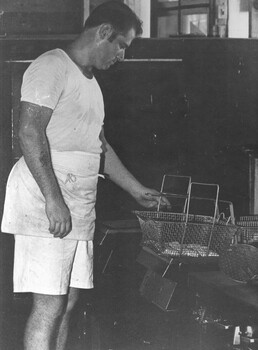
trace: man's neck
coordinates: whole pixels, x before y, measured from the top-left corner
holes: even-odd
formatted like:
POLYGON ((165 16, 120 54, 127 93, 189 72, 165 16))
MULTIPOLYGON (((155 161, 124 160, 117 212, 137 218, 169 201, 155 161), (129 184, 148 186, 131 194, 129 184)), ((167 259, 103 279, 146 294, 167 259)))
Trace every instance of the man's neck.
POLYGON ((92 79, 93 77, 92 67, 88 66, 85 66, 80 63, 80 61, 78 53, 76 50, 74 50, 72 46, 68 46, 66 50, 65 51, 70 58, 77 66, 81 71, 88 79, 92 79))

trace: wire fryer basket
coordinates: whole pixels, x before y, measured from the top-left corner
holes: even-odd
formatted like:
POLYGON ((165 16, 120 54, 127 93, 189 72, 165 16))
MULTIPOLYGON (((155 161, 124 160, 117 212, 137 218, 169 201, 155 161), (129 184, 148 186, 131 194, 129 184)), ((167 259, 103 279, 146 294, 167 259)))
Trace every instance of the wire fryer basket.
MULTIPOLYGON (((227 220, 220 215, 218 202, 219 188, 218 184, 210 184, 191 182, 191 178, 187 176, 188 186, 185 186, 185 193, 164 192, 165 174, 161 188, 161 195, 168 196, 171 198, 184 198, 184 204, 182 207, 182 212, 165 212, 159 211, 160 205, 158 207, 158 211, 134 211, 139 221, 142 232, 142 245, 150 248, 157 253, 171 258, 176 257, 206 258, 217 257, 232 243, 233 237, 236 234, 238 226, 229 223, 229 219, 233 217, 233 206, 231 202, 224 202, 229 203, 230 211, 230 216, 227 220), (206 205, 208 200, 211 205, 213 216, 192 214, 190 211, 193 207, 194 201, 200 201, 206 205), (198 195, 201 189, 202 196, 198 195), (210 196, 212 190, 212 199, 210 196)), ((178 176, 168 175, 172 180, 178 176)))
POLYGON ((149 247, 159 254, 174 257, 192 257, 199 258, 216 257, 230 245, 233 237, 237 230, 237 226, 229 224, 222 220, 213 224, 213 217, 198 215, 188 215, 188 221, 186 221, 186 214, 162 212, 140 211, 134 211, 137 217, 143 234, 142 239, 142 245, 149 247))

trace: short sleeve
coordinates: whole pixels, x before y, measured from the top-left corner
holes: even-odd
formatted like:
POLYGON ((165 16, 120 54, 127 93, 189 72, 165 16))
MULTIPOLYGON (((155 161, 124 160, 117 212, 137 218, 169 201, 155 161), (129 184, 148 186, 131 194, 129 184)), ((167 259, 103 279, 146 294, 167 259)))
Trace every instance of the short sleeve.
POLYGON ((66 73, 66 67, 65 63, 62 58, 52 53, 47 53, 42 55, 33 62, 24 73, 21 91, 21 101, 29 102, 54 109, 61 95, 65 85, 66 73))

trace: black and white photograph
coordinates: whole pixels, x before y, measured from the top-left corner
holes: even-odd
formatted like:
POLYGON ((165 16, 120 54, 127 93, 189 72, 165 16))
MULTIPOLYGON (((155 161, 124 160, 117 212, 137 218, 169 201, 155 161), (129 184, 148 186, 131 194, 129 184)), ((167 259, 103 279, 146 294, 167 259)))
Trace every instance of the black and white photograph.
POLYGON ((0 350, 258 350, 258 0, 0 0, 0 308, 0 350))

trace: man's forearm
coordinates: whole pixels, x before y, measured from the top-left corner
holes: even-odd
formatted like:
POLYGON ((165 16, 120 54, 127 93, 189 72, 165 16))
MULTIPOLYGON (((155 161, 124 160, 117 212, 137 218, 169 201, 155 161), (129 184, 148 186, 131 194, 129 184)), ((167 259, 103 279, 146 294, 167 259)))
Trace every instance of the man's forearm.
POLYGON ((26 162, 42 193, 46 199, 50 198, 60 197, 61 192, 52 167, 50 152, 46 132, 47 126, 52 114, 52 110, 51 109, 26 102, 21 102, 21 109, 20 120, 19 139, 21 148, 26 162))
POLYGON ((112 148, 106 140, 104 136, 103 129, 100 137, 102 141, 103 145, 103 150, 105 154, 105 162, 104 171, 108 174, 110 179, 119 186, 133 196, 138 203, 142 206, 149 208, 154 208, 160 205, 170 206, 170 204, 166 198, 161 197, 159 192, 154 189, 148 188, 142 185, 126 168, 122 163, 112 148))
POLYGON ((139 182, 126 168, 122 163, 111 146, 108 144, 106 144, 104 172, 109 175, 110 179, 111 180, 115 183, 133 196, 137 193, 139 188, 143 186, 139 183, 139 182))
POLYGON ((26 162, 45 199, 45 212, 49 221, 49 232, 55 237, 63 238, 71 231, 72 227, 70 212, 65 202, 52 166, 50 150, 46 134, 46 129, 52 114, 52 110, 47 107, 44 107, 26 102, 22 102, 21 106, 20 123, 19 136, 21 148, 26 162))
POLYGON ((46 199, 50 198, 54 198, 61 195, 60 189, 52 167, 51 158, 47 140, 46 138, 36 134, 28 136, 29 135, 20 136, 20 143, 21 147, 26 163, 39 187, 43 195, 46 199))

